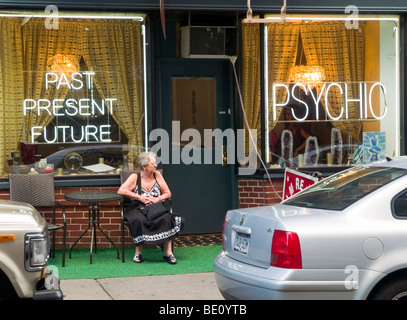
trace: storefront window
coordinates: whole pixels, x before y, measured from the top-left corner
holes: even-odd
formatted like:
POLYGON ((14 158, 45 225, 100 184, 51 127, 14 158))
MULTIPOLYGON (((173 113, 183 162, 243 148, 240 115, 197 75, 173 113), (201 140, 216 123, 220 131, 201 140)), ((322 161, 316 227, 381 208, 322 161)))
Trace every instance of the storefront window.
POLYGON ((265 62, 266 140, 266 158, 271 167, 299 166, 300 167, 341 165, 357 163, 367 163, 399 155, 400 116, 399 89, 399 21, 397 17, 380 17, 360 16, 350 22, 347 17, 305 16, 289 17, 286 22, 281 22, 281 18, 269 16, 270 22, 265 24, 264 43, 265 62))
POLYGON ((44 166, 46 162, 54 164, 54 169, 64 173, 79 172, 93 173, 101 169, 96 166, 94 171, 85 167, 102 164, 112 167, 111 172, 128 163, 132 163, 139 152, 144 149, 146 132, 145 66, 144 16, 128 15, 124 17, 112 14, 87 16, 63 14, 57 16, 9 14, 0 17, 1 30, 0 75, 2 82, 0 89, 0 108, 2 137, 0 141, 0 169, 3 176, 10 172, 24 172, 44 166), (74 152, 76 165, 70 165, 68 159, 74 152))

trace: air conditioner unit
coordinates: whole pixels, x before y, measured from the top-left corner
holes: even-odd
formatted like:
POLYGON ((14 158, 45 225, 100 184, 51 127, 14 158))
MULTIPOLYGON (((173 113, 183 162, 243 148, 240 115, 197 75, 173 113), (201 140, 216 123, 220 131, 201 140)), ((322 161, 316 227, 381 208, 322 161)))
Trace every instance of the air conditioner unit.
POLYGON ((181 28, 181 56, 184 58, 227 58, 231 56, 236 56, 236 27, 198 26, 186 26, 181 28))

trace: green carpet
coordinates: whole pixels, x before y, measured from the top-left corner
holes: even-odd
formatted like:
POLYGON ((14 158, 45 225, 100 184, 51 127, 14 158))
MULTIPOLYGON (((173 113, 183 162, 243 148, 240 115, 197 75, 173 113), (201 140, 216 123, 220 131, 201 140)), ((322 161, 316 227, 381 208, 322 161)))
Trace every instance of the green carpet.
POLYGON ((222 249, 221 245, 212 245, 210 246, 184 247, 175 247, 173 250, 178 262, 176 265, 171 265, 162 259, 163 254, 160 248, 147 247, 143 248, 143 262, 139 264, 135 264, 132 260, 134 255, 135 247, 126 248, 125 253, 126 260, 123 264, 121 258, 117 260, 117 254, 115 249, 98 249, 96 254, 93 251, 93 263, 90 265, 89 253, 89 249, 72 249, 72 259, 70 259, 67 251, 65 268, 61 267, 62 253, 57 249, 55 258, 50 258, 48 264, 51 270, 57 268, 59 279, 94 279, 118 277, 128 277, 154 275, 162 275, 205 272, 213 272, 213 261, 222 249))

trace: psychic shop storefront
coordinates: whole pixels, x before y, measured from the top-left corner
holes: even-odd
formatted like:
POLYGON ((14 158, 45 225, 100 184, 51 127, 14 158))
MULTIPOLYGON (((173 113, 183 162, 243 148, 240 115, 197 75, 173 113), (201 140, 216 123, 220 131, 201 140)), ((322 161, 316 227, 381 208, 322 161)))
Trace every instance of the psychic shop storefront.
MULTIPOLYGON (((190 9, 184 2, 165 13, 166 39, 163 34, 159 5, 144 11, 137 0, 132 10, 143 14, 115 13, 115 7, 91 14, 84 12, 69 13, 61 10, 55 18, 49 13, 11 11, 0 14, 0 65, 0 115, 3 119, 0 123, 0 199, 9 199, 8 173, 55 172, 56 199, 67 204, 68 244, 73 242, 87 226, 87 204, 71 204, 64 200, 64 193, 89 189, 116 190, 120 183, 119 170, 131 169, 139 153, 152 147, 149 134, 156 128, 171 128, 175 104, 173 85, 202 79, 216 84, 211 92, 214 119, 223 119, 226 125, 222 130, 255 129, 260 162, 246 170, 237 163, 202 165, 191 174, 193 165, 167 163, 164 174, 173 191, 175 211, 185 217, 189 228, 194 222, 198 233, 205 227, 214 232, 220 232, 226 209, 251 207, 276 203, 282 200, 285 168, 297 169, 304 173, 320 172, 324 177, 351 165, 404 154, 404 122, 401 72, 403 65, 401 40, 402 16, 360 13, 349 20, 350 14, 307 13, 287 14, 286 18, 271 13, 280 12, 280 7, 250 18, 246 13, 247 8, 240 3, 231 8, 217 9, 218 2, 212 4, 218 18, 236 9, 231 20, 236 21, 236 61, 237 85, 229 57, 202 56, 198 58, 185 57, 180 54, 182 42, 181 28, 189 25, 190 9), (228 98, 218 107, 216 99, 223 95, 228 98), (207 195, 204 205, 196 206, 203 194, 207 195), (200 188, 207 187, 203 193, 197 186, 197 176, 200 188)), ((100 224, 116 244, 120 242, 120 209, 117 201, 102 206, 100 224)), ((205 12, 202 25, 207 25, 215 15, 205 12)), ((179 109, 181 115, 193 114, 194 108, 179 109)), ((246 156, 252 158, 248 153, 250 142, 246 134, 246 156)), ((201 28, 211 34, 214 28, 201 28)), ((90 241, 84 241, 82 245, 87 248, 90 241)), ((111 246, 107 241, 98 246, 111 246)), ((192 107, 199 106, 192 98, 192 107)), ((194 98, 199 89, 189 95, 194 98)), ((125 242, 131 244, 130 236, 125 242)))
POLYGON ((353 164, 368 163, 400 155, 401 142, 400 65, 400 17, 395 15, 369 15, 359 14, 355 16, 306 14, 288 15, 283 22, 280 15, 266 15, 262 18, 250 17, 243 21, 243 55, 248 54, 243 61, 243 70, 257 70, 243 75, 244 85, 245 108, 249 115, 249 126, 262 134, 258 138, 264 143, 262 152, 268 175, 259 167, 257 179, 239 178, 240 206, 245 207, 274 203, 282 200, 285 168, 290 168, 309 174, 317 172, 326 176, 353 164), (259 52, 257 60, 250 52, 259 52))

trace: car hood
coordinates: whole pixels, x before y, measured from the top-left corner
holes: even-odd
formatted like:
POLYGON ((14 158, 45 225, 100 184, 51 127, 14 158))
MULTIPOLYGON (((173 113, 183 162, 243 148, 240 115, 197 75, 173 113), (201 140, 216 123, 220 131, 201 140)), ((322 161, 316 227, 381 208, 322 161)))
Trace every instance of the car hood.
POLYGON ((24 229, 33 228, 37 228, 42 231, 46 225, 44 218, 40 215, 36 209, 30 205, 26 203, 14 201, 4 200, 0 200, 0 230, 11 228, 19 228, 24 229))

